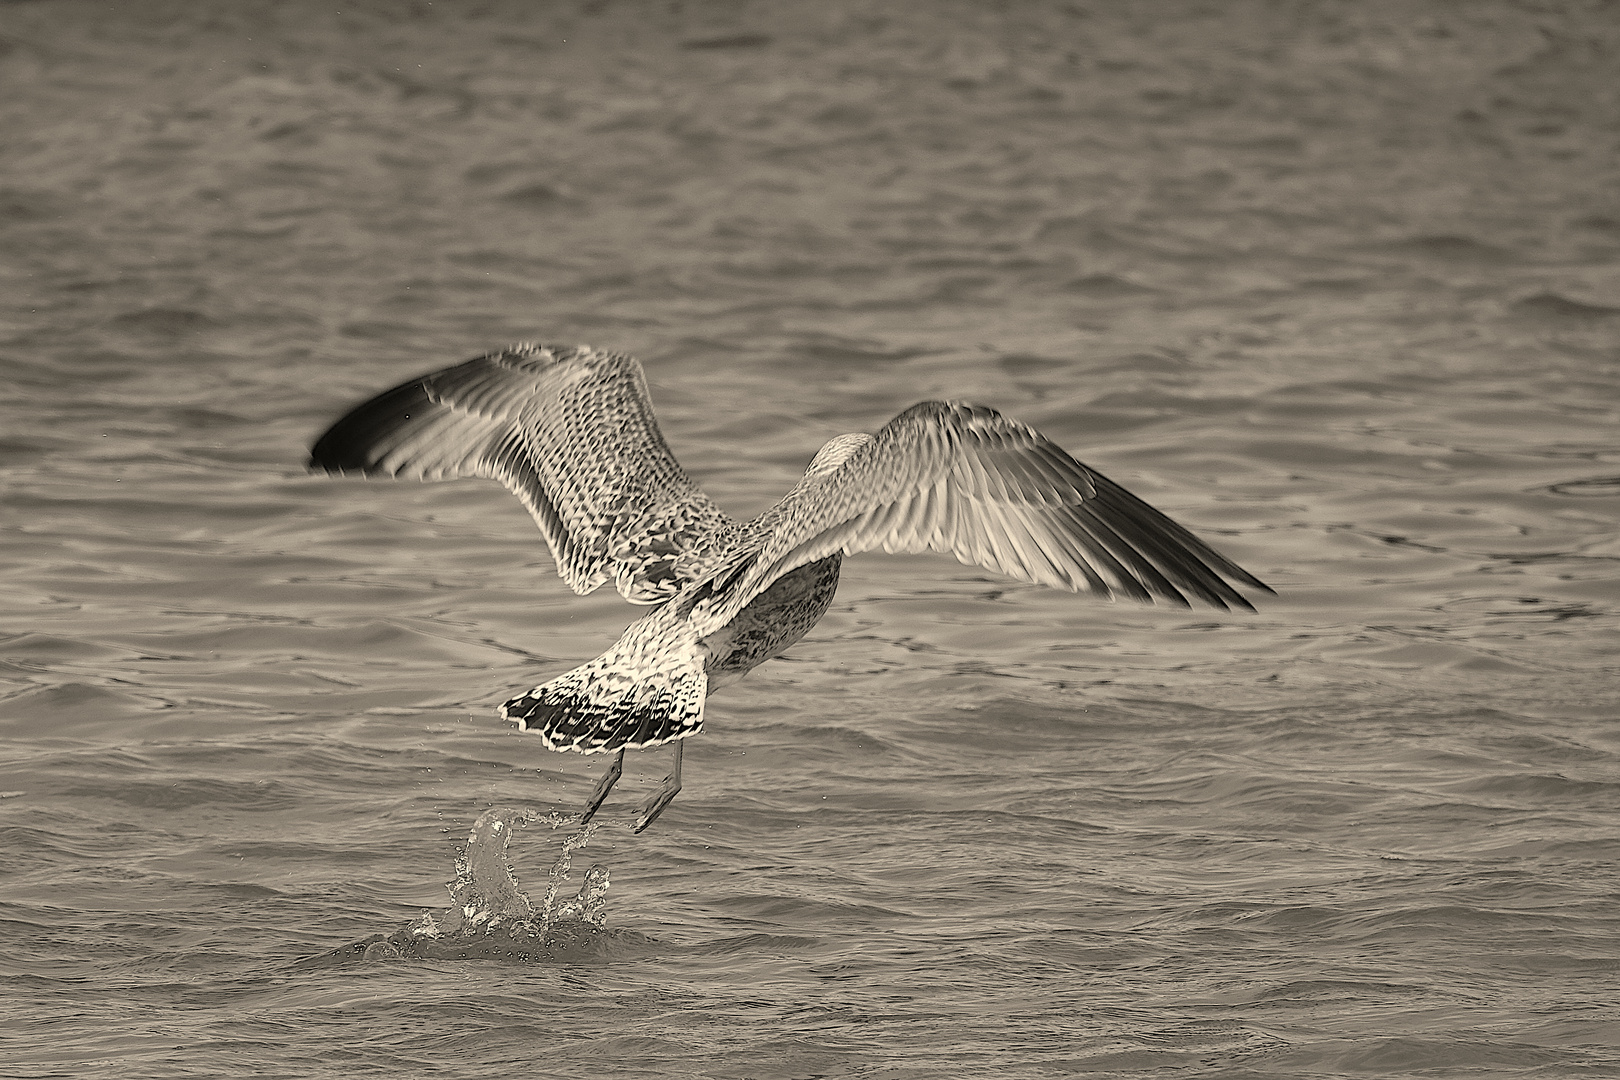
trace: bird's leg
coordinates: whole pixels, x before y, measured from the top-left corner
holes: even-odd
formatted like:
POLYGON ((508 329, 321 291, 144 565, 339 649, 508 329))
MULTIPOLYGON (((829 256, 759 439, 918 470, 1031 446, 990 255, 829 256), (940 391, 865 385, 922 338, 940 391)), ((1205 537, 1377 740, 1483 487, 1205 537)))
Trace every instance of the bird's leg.
POLYGON ((621 748, 589 798, 580 817, 580 825, 588 823, 596 813, 621 775, 624 750, 621 748))
POLYGON ((672 771, 664 780, 660 788, 643 806, 633 832, 640 833, 653 823, 681 789, 681 764, 684 740, 677 740, 675 746, 675 757, 672 771))

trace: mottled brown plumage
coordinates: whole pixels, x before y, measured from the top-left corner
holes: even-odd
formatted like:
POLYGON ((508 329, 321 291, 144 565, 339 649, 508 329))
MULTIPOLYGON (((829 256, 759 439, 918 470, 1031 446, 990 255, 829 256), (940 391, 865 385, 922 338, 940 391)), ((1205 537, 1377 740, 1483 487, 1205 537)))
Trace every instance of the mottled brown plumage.
MULTIPOLYGON (((926 401, 904 411, 877 433, 839 436, 822 447, 799 482, 773 507, 746 524, 729 519, 681 469, 658 430, 639 363, 618 353, 523 344, 412 380, 355 408, 315 442, 310 465, 328 472, 434 479, 473 475, 498 480, 520 496, 545 535, 562 578, 579 594, 611 581, 630 602, 657 605, 603 655, 504 703, 501 713, 554 749, 596 753, 659 745, 700 732, 707 695, 788 648, 823 616, 833 597, 843 556, 866 550, 945 552, 1011 576, 1060 588, 1188 605, 1187 593, 1215 607, 1254 610, 1231 583, 1269 592, 1268 587, 1147 504, 1078 462, 1035 430, 982 406, 926 401)), ((638 831, 650 824, 679 789, 681 743, 677 742, 675 770, 641 814, 638 831)), ((617 758, 582 814, 587 821, 610 790, 621 765, 617 758)))

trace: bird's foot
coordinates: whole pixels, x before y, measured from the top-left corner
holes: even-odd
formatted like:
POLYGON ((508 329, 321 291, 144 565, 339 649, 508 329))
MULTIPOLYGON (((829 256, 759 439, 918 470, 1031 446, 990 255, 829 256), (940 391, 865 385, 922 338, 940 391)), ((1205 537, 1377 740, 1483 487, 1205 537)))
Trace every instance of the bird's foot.
POLYGON ((642 807, 633 829, 634 833, 640 833, 650 826, 668 806, 681 789, 679 778, 675 773, 664 780, 660 788, 642 807))
POLYGON ((685 741, 676 741, 672 772, 664 779, 659 789, 643 806, 633 829, 634 833, 640 833, 650 826, 670 803, 681 789, 681 767, 685 741))
POLYGON ((580 816, 579 823, 583 825, 589 823, 608 796, 616 782, 622 775, 624 751, 621 749, 591 794, 580 816))

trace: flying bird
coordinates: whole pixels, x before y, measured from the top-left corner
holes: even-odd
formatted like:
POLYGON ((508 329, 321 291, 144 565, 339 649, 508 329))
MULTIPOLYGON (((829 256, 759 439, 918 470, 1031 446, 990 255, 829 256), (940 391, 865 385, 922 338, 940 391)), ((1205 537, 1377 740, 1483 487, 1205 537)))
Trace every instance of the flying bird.
POLYGON ((659 431, 641 365, 628 354, 523 343, 411 380, 354 408, 314 442, 310 466, 326 472, 432 480, 469 476, 498 480, 518 496, 538 523, 564 582, 583 595, 611 581, 627 602, 651 607, 605 654, 505 702, 499 712, 554 750, 617 755, 580 814, 589 822, 621 774, 624 751, 675 742, 673 771, 640 809, 634 831, 650 826, 680 790, 682 740, 701 731, 706 697, 794 644, 823 616, 834 596, 843 556, 869 550, 946 553, 1011 577, 1067 590, 1189 606, 1189 596, 1219 609, 1255 610, 1233 585, 1270 593, 1271 589, 1160 512, 1074 458, 1034 429, 987 407, 929 400, 904 410, 876 433, 843 434, 824 444, 790 492, 755 519, 740 523, 723 512, 682 470, 659 431))

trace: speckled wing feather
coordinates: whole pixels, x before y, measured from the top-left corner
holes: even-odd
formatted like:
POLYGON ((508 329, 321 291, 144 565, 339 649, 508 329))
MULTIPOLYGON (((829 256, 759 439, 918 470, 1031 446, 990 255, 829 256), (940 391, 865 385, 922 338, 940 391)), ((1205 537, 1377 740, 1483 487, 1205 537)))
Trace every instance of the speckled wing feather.
POLYGON ((726 619, 782 573, 837 551, 944 552, 1018 579, 1109 596, 1121 594, 1150 603, 1155 597, 1188 607, 1188 594, 1217 608, 1254 608, 1228 581, 1269 592, 1269 588, 1158 511, 1078 461, 1033 429, 985 407, 926 401, 907 410, 850 452, 837 467, 818 474, 815 466, 785 499, 747 528, 762 540, 749 561, 723 573, 702 609, 702 623, 726 619))
POLYGON ((632 603, 659 603, 704 574, 738 529, 680 468, 657 427, 641 367, 631 356, 595 350, 520 344, 407 382, 355 408, 322 436, 312 448, 311 466, 333 473, 354 472, 428 480, 473 476, 499 480, 518 496, 537 521, 552 550, 560 576, 578 593, 588 593, 610 579, 632 603))

